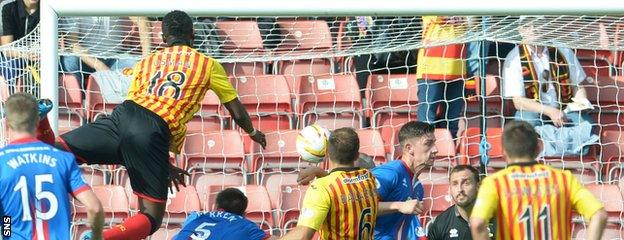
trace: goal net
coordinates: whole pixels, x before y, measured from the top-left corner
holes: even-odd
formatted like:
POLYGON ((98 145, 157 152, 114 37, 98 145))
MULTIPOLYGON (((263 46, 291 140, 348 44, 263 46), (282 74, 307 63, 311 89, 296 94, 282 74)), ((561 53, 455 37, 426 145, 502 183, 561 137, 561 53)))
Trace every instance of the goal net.
MULTIPOLYGON (((540 160, 557 167, 570 170, 606 204, 610 213, 609 232, 621 237, 624 202, 617 185, 622 177, 621 124, 624 118, 620 113, 624 98, 623 66, 621 36, 624 19, 614 16, 514 16, 400 17, 196 17, 194 47, 222 63, 232 83, 250 114, 255 127, 267 134, 267 149, 262 149, 234 124, 231 117, 212 92, 208 92, 198 113, 188 124, 188 134, 181 154, 171 158, 172 162, 192 173, 188 187, 171 194, 162 227, 153 239, 160 239, 175 233, 190 211, 213 211, 217 192, 227 187, 239 187, 250 198, 247 216, 268 232, 279 235, 295 226, 301 201, 307 187, 296 184, 298 170, 310 164, 301 160, 295 149, 295 138, 302 127, 316 123, 331 130, 341 127, 353 127, 359 133, 361 158, 380 164, 402 156, 397 133, 407 121, 426 120, 436 125, 437 151, 435 165, 418 176, 424 187, 426 212, 421 216, 424 226, 453 203, 448 191, 449 170, 456 164, 488 165, 484 170, 491 173, 504 167, 501 145, 502 126, 515 117, 518 107, 506 93, 504 73, 510 52, 520 52, 517 44, 541 46, 552 52, 564 52, 569 48, 581 66, 568 60, 545 63, 557 69, 556 78, 580 68, 583 77, 578 84, 565 83, 556 85, 558 90, 582 86, 590 103, 582 112, 591 118, 589 128, 577 125, 568 132, 540 127, 544 143, 552 148, 550 154, 542 154, 540 160), (428 75, 444 81, 418 81, 428 75), (533 31, 530 38, 518 30, 529 28, 533 31), (434 58, 447 58, 436 64, 434 58)), ((161 37, 161 23, 154 17, 60 17, 58 26, 59 46, 59 133, 67 132, 112 112, 125 98, 130 81, 127 71, 142 57, 164 47, 161 37)), ((108 213, 107 224, 112 225, 135 213, 138 207, 123 166, 81 166, 88 182, 94 186, 108 213)), ((39 31, 35 30, 28 36, 2 48, 5 57, 0 63, 9 66, 8 52, 18 53, 14 59, 33 59, 3 71, 1 100, 14 91, 28 91, 38 94, 38 66, 39 31)), ((85 214, 76 206, 74 234, 79 236, 85 229, 85 214)), ((574 237, 584 238, 585 227, 582 220, 574 219, 574 237)), ((547 113, 540 113, 536 124, 548 126, 547 113)), ((523 68, 521 74, 530 74, 531 69, 523 68)), ((326 161, 320 167, 328 169, 326 161)))

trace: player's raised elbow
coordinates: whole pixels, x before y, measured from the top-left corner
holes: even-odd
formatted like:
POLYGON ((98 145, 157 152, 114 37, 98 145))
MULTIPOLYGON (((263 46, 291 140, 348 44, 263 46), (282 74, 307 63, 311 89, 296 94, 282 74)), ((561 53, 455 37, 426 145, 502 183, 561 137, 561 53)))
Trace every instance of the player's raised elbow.
POLYGON ((85 206, 88 214, 91 215, 97 216, 98 215, 103 215, 104 213, 103 207, 99 201, 94 201, 96 202, 92 202, 85 206))
POLYGON ((602 225, 606 224, 606 223, 608 216, 607 211, 602 208, 594 213, 591 218, 590 221, 596 221, 602 225))
POLYGON ((488 234, 486 221, 484 219, 472 217, 471 219, 470 217, 470 226, 471 232, 473 239, 477 240, 482 239, 488 239, 488 234))

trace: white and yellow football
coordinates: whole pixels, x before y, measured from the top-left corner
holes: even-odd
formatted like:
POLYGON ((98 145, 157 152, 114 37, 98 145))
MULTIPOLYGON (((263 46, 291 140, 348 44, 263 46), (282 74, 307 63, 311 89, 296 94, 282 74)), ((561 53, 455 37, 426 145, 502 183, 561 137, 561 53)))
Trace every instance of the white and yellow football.
POLYGON ((313 124, 302 129, 297 137, 296 142, 296 149, 299 154, 303 160, 309 162, 313 163, 317 163, 322 162, 326 154, 326 150, 328 143, 329 134, 330 134, 329 130, 316 124, 313 124))

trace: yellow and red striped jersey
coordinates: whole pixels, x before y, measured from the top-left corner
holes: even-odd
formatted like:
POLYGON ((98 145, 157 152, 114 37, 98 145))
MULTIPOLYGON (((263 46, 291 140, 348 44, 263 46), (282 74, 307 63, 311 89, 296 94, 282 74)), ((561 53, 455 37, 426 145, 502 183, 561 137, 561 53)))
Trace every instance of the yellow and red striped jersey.
POLYGON ((544 240, 559 239, 571 239, 571 231, 572 211, 574 210, 587 219, 604 206, 568 171, 559 170, 535 162, 523 164, 512 164, 505 169, 485 178, 481 184, 475 205, 470 216, 484 219, 487 223, 492 217, 496 217, 497 225, 497 239, 540 239, 544 240))
POLYGON ((374 229, 376 220, 378 203, 378 198, 376 190, 375 179, 372 173, 365 169, 350 168, 348 169, 335 169, 327 176, 315 180, 308 189, 306 193, 298 222, 298 226, 305 226, 319 231, 320 238, 324 240, 329 239, 343 240, 346 239, 373 239, 374 229))
POLYGON ((220 63, 188 46, 171 46, 155 52, 140 60, 135 66, 132 72, 132 81, 127 98, 152 111, 161 117, 167 123, 171 133, 171 139, 170 152, 179 153, 186 133, 186 125, 197 111, 208 89, 212 89, 223 104, 236 99, 237 93, 228 80, 227 75, 220 63))
MULTIPOLYGON (((466 50, 464 44, 448 44, 443 46, 423 48, 419 49, 418 55, 417 74, 417 79, 434 80, 453 80, 465 77, 466 72, 465 59, 466 50)), ((452 20, 448 17, 440 16, 423 16, 423 43, 428 44, 439 44, 439 42, 451 41, 457 37, 463 35, 465 31, 464 24, 460 23, 455 23, 452 21, 462 21, 461 19, 457 20, 452 20)))

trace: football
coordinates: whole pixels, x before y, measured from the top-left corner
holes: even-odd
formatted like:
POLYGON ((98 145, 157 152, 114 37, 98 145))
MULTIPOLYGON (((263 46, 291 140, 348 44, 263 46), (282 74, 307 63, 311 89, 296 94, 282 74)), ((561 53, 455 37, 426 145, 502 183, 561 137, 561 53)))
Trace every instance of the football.
POLYGON ((303 160, 309 162, 313 163, 317 163, 322 162, 325 157, 328 140, 330 134, 329 130, 316 124, 313 124, 302 129, 297 137, 296 142, 296 149, 299 154, 303 160))

